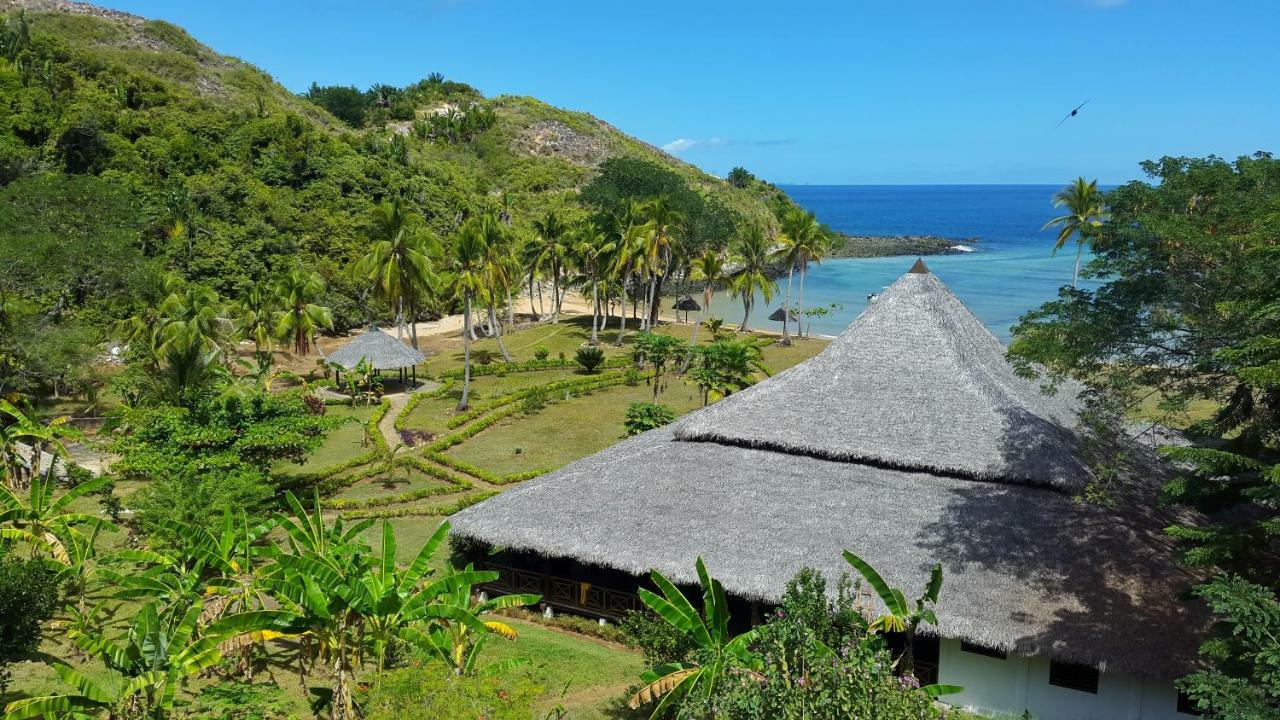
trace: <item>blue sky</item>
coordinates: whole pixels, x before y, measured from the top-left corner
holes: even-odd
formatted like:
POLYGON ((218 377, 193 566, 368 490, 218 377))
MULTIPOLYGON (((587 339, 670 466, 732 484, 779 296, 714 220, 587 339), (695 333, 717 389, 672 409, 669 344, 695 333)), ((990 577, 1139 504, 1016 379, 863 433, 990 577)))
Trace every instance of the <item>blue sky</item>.
POLYGON ((1280 4, 1271 0, 1008 0, 853 2, 564 1, 552 0, 285 1, 101 0, 111 7, 178 23, 215 49, 259 65, 291 89, 302 91, 314 80, 326 84, 410 83, 434 71, 479 87, 486 95, 521 94, 589 113, 719 175, 737 164, 778 183, 1061 183, 1081 173, 1110 184, 1140 176, 1137 162, 1167 154, 1235 156, 1275 148, 1280 130, 1280 54, 1274 44, 1280 4), (1064 114, 1089 99, 1077 118, 1055 127, 1064 114))

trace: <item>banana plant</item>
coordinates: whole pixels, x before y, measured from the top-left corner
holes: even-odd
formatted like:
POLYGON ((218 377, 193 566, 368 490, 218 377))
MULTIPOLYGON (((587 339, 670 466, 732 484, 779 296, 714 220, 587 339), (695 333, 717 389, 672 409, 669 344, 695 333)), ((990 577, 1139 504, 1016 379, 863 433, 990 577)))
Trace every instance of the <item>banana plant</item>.
POLYGON ((11 487, 0 485, 0 539, 19 541, 46 550, 56 562, 68 566, 72 561, 68 548, 69 538, 75 535, 77 541, 84 539, 79 526, 116 530, 116 526, 108 521, 90 514, 70 511, 69 507, 74 500, 101 488, 108 482, 106 478, 99 478, 81 484, 60 495, 56 495, 56 482, 49 472, 41 476, 33 476, 25 502, 11 487))
POLYGON ((644 686, 630 698, 629 705, 633 710, 661 698, 650 717, 655 720, 664 716, 668 709, 682 697, 697 694, 709 699, 722 677, 729 672, 757 672, 761 659, 748 649, 756 634, 754 630, 731 638, 728 629, 730 616, 726 596, 721 583, 709 576, 701 556, 695 563, 703 595, 703 611, 699 613, 681 591, 656 569, 649 575, 663 595, 641 588, 638 592, 641 602, 680 632, 691 638, 698 647, 697 662, 674 662, 655 666, 641 675, 644 686))
MULTIPOLYGON (((506 623, 495 619, 484 619, 498 610, 532 605, 542 600, 538 594, 520 594, 504 595, 481 601, 473 591, 473 582, 458 584, 440 600, 467 617, 479 620, 481 625, 470 622, 436 622, 424 633, 410 626, 401 632, 401 637, 441 659, 457 675, 472 675, 476 673, 476 663, 486 642, 494 636, 513 641, 518 637, 517 631, 506 623)), ((480 670, 482 674, 498 673, 528 662, 523 657, 493 663, 480 670)), ((483 582, 490 582, 497 579, 497 572, 485 572, 483 582)), ((469 564, 460 575, 467 576, 474 571, 469 564)))
POLYGON ((175 624, 164 622, 154 603, 146 603, 140 608, 124 637, 112 639, 98 633, 79 634, 74 640, 89 656, 103 662, 107 671, 103 680, 95 680, 64 665, 55 668, 60 678, 75 691, 66 694, 30 698, 10 703, 5 709, 5 720, 62 716, 67 713, 99 713, 105 710, 112 720, 143 718, 162 720, 170 715, 178 687, 187 679, 221 661, 220 642, 240 634, 282 625, 290 620, 287 614, 274 611, 262 611, 229 615, 197 632, 203 605, 197 599, 175 624))
POLYGON ((941 564, 935 564, 932 569, 930 579, 920 597, 915 600, 914 606, 908 602, 905 593, 900 589, 891 587, 871 565, 856 555, 846 550, 843 554, 845 559, 869 584, 885 606, 887 612, 873 620, 867 628, 872 633, 902 633, 905 640, 905 649, 899 661, 903 671, 910 673, 914 671, 913 642, 915 633, 921 623, 928 623, 936 626, 938 621, 934 609, 941 589, 943 578, 941 564))

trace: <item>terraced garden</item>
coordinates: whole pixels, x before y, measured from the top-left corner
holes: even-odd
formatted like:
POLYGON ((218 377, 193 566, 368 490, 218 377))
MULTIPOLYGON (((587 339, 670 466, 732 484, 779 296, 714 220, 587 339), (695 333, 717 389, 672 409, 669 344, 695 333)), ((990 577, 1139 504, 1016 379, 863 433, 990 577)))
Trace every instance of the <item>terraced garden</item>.
MULTIPOLYGON (((434 377, 433 384, 406 398, 387 399, 379 406, 329 405, 329 415, 348 418, 303 465, 282 465, 276 469, 285 484, 300 493, 318 487, 325 509, 349 518, 392 518, 399 531, 409 534, 428 532, 438 524, 426 518, 441 518, 511 486, 598 451, 622 439, 624 414, 629 404, 654 400, 649 374, 632 371, 630 343, 619 348, 603 342, 605 365, 590 374, 573 362, 574 351, 589 340, 590 318, 578 317, 526 329, 504 338, 513 363, 491 362, 501 357, 494 339, 482 339, 472 347, 483 362, 474 365, 467 411, 457 411, 462 389, 462 369, 455 356, 461 339, 435 337, 424 343, 430 358, 418 371, 418 377, 434 377)), ((656 401, 683 415, 702 406, 701 392, 695 384, 669 372, 656 401)), ((827 341, 808 339, 786 348, 772 343, 763 349, 765 363, 774 373, 820 352, 827 341)), ((667 323, 656 332, 688 339, 692 327, 667 323)), ((611 331, 601 339, 611 342, 616 335, 611 331)))

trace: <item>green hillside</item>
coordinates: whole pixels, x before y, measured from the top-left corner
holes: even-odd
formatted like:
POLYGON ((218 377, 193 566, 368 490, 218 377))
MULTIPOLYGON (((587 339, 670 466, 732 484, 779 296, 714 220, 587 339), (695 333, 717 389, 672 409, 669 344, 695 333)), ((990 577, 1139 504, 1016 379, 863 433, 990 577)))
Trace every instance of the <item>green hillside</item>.
MULTIPOLYGON (((0 0, 4 22, 0 45, 0 260, 14 268, 0 283, 10 320, 17 312, 82 339, 100 334, 105 324, 160 302, 163 274, 174 272, 232 298, 285 267, 301 262, 324 276, 338 331, 366 319, 366 291, 351 280, 350 264, 363 253, 367 215, 374 203, 391 196, 407 198, 445 241, 463 217, 489 211, 506 211, 519 232, 552 209, 569 216, 587 214, 580 190, 607 198, 619 183, 599 185, 601 173, 620 169, 625 186, 638 172, 648 184, 679 195, 696 216, 690 246, 721 245, 747 224, 774 226, 777 208, 789 202, 779 190, 752 178, 732 186, 627 135, 585 113, 566 111, 526 97, 485 97, 465 84, 434 75, 403 89, 377 85, 369 90, 318 87, 296 96, 258 68, 210 49, 173 24, 60 0, 0 0), (326 103, 348 117, 343 121, 325 109, 326 103)), ((53 342, 49 332, 31 342, 53 342)))

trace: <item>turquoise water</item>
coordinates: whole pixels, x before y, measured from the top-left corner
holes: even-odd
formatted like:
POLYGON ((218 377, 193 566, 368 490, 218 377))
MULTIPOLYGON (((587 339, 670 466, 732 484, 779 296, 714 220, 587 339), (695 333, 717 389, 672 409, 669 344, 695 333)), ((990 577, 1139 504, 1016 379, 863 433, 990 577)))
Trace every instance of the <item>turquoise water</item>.
MULTIPOLYGON (((796 202, 814 212, 823 223, 845 233, 876 235, 936 235, 970 242, 975 252, 925 257, 925 262, 1000 339, 1008 341, 1010 328, 1022 314, 1055 297, 1061 286, 1070 284, 1074 257, 1074 246, 1052 257, 1053 231, 1041 229, 1045 221, 1058 214, 1051 201, 1058 185, 967 186, 782 186, 796 202)), ((812 333, 838 335, 867 305, 867 294, 879 292, 911 267, 914 256, 864 259, 834 259, 810 268, 805 288, 805 306, 838 304, 843 306, 833 314, 813 321, 812 333)), ((779 330, 781 324, 767 321, 767 316, 781 305, 787 279, 779 281, 779 294, 768 304, 758 297, 752 315, 752 327, 779 330)), ((712 313, 736 324, 742 320, 742 303, 720 292, 712 303, 712 313)), ((793 304, 798 298, 798 287, 793 289, 793 304)))

